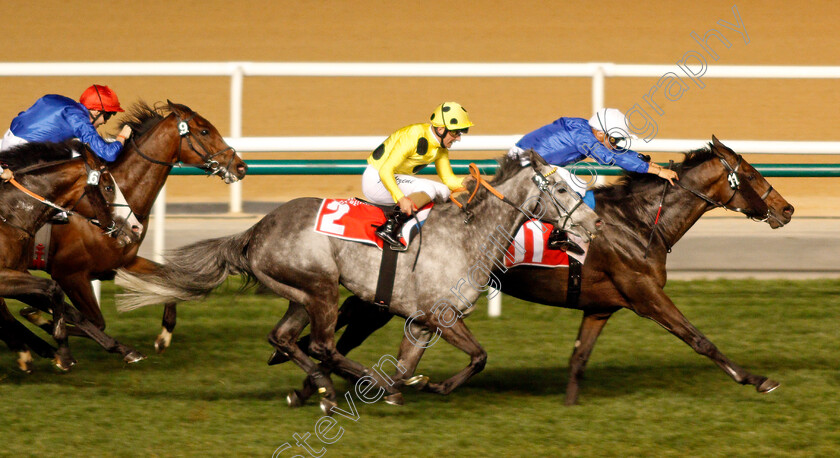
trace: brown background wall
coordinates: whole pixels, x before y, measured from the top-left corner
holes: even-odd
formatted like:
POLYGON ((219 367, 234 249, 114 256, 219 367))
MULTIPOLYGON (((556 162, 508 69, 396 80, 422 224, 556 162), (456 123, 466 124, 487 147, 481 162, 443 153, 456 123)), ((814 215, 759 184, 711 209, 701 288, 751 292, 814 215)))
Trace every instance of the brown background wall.
MULTIPOLYGON (((638 63, 674 65, 687 51, 702 51, 689 33, 717 29, 732 45, 728 48, 711 38, 720 59, 708 65, 840 65, 840 33, 836 27, 840 6, 837 1, 738 1, 736 5, 750 42, 717 21, 735 23, 734 0, 694 2, 643 1, 563 2, 527 1, 417 2, 351 1, 200 1, 87 2, 46 0, 37 2, 0 2, 2 61, 191 61, 593 62, 638 63)), ((280 135, 382 135, 413 122, 425 120, 434 106, 444 100, 457 100, 470 110, 478 134, 523 134, 560 116, 590 116, 590 79, 410 78, 285 78, 253 77, 245 79, 243 133, 247 136, 280 135)), ((657 138, 709 138, 713 133, 723 140, 837 140, 840 132, 840 80, 778 80, 706 79, 703 90, 686 80, 689 89, 678 102, 659 100, 666 115, 653 115, 659 127, 657 138)), ((214 123, 226 135, 229 131, 229 79, 211 77, 100 77, 94 78, 8 77, 0 79, 0 124, 4 124, 44 93, 59 93, 75 97, 92 82, 107 84, 118 91, 122 102, 171 100, 189 105, 214 123)), ((359 178, 253 177, 243 181, 246 200, 282 200, 299 195, 346 196, 360 194, 359 178)), ((840 187, 835 179, 773 179, 773 184, 804 214, 840 214, 840 187)), ((174 201, 225 200, 229 191, 220 182, 193 177, 172 177, 167 198, 174 201)), ((605 104, 626 110, 641 100, 658 78, 608 78, 605 104)), ((751 162, 799 162, 804 158, 750 155, 751 162)), ((476 158, 476 153, 454 152, 455 158, 476 158)), ((839 156, 812 159, 824 162, 840 162, 839 156)), ((346 154, 339 157, 362 158, 365 154, 346 154)))

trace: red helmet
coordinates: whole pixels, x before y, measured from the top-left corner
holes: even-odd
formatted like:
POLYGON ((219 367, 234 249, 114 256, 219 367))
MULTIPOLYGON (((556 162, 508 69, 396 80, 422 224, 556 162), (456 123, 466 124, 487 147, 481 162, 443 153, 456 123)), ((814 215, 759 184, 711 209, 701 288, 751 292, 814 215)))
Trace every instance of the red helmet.
POLYGON ((90 110, 96 110, 108 112, 124 112, 120 105, 117 95, 108 86, 98 85, 94 84, 85 90, 78 101, 90 110))

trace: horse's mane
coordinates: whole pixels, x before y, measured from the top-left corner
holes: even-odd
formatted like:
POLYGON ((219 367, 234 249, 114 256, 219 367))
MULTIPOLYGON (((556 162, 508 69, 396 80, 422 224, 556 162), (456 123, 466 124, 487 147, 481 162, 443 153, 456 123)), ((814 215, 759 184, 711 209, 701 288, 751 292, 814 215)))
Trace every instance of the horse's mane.
MULTIPOLYGON (((656 190, 658 192, 662 192, 663 180, 653 174, 628 172, 625 171, 619 179, 613 184, 596 187, 593 191, 596 195, 596 200, 608 200, 631 199, 635 196, 639 197, 650 191, 656 190)), ((716 157, 711 148, 711 144, 705 147, 690 151, 684 154, 683 162, 675 164, 675 169, 680 176, 685 172, 716 157)))
POLYGON ((121 121, 119 125, 120 129, 126 125, 130 126, 132 130, 132 136, 136 138, 141 136, 150 130, 164 119, 170 112, 169 108, 164 104, 159 102, 151 106, 147 102, 140 100, 128 109, 127 114, 121 121))
POLYGON ((79 141, 74 139, 70 139, 60 143, 48 142, 30 142, 17 145, 6 151, 0 153, 0 162, 13 171, 23 169, 30 166, 61 161, 70 159, 74 151, 80 152, 86 145, 79 141))

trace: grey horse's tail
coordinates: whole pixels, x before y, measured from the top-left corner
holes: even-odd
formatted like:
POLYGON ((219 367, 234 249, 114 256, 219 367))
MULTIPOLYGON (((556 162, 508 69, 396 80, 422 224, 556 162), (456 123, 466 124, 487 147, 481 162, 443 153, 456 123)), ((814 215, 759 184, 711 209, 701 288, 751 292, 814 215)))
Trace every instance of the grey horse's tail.
POLYGON ((244 274, 251 278, 251 273, 246 253, 252 238, 253 227, 244 232, 231 236, 205 240, 173 250, 166 255, 166 263, 160 266, 155 272, 146 274, 134 274, 122 269, 117 270, 116 283, 127 291, 117 296, 117 308, 121 311, 127 311, 153 304, 204 299, 216 287, 220 285, 229 275, 244 274))

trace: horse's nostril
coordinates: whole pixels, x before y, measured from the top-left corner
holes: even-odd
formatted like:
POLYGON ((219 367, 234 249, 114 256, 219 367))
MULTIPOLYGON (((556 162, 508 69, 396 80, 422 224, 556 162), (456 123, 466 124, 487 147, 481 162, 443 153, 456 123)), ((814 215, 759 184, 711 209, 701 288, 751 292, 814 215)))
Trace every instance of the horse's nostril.
POLYGON ((603 223, 604 222, 600 219, 598 219, 597 221, 596 219, 595 226, 596 228, 600 229, 603 223))
POLYGON ((791 216, 794 212, 794 207, 790 205, 788 205, 783 209, 783 213, 787 216, 791 216))

